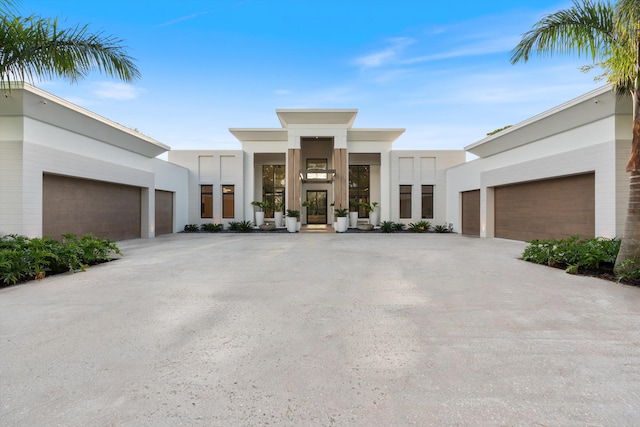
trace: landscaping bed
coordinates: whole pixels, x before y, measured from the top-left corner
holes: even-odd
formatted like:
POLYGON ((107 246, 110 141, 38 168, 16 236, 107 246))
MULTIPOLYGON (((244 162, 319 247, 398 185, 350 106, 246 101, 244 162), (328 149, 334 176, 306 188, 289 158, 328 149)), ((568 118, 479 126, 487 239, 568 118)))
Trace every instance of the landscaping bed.
POLYGON ((624 262, 615 269, 614 266, 621 243, 620 239, 615 238, 611 239, 600 237, 584 239, 579 236, 572 236, 566 239, 528 240, 528 245, 523 252, 522 259, 534 263, 547 265, 551 267, 563 269, 568 273, 595 277, 635 286, 640 286, 640 266, 635 265, 631 262, 624 262))

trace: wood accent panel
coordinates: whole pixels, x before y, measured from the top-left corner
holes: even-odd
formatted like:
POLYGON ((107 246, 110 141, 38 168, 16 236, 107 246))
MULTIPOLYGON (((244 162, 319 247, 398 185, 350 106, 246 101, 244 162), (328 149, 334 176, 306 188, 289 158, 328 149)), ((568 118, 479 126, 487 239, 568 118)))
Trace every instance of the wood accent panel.
POLYGON ((119 240, 141 237, 141 189, 136 187, 100 181, 89 180, 64 176, 43 174, 43 234, 57 239, 64 233, 72 233, 78 235, 91 233, 98 237, 119 240))
POLYGON ((348 208, 348 193, 347 189, 348 177, 347 149, 334 149, 333 158, 334 156, 334 168, 336 173, 334 181, 334 196, 335 208, 348 208))
POLYGON ((173 233, 173 192, 159 190, 155 190, 155 234, 156 236, 173 233))
POLYGON ((495 189, 495 236, 515 240, 525 240, 556 238, 564 238, 572 235, 579 234, 584 237, 594 237, 595 231, 595 173, 585 174, 497 187, 495 189))
POLYGON ((301 207, 300 197, 301 187, 300 176, 299 176, 301 168, 301 154, 300 149, 288 149, 287 154, 287 209, 294 209, 300 211, 301 207))
POLYGON ((462 192, 462 234, 476 236, 480 236, 480 190, 474 190, 470 191, 462 192))

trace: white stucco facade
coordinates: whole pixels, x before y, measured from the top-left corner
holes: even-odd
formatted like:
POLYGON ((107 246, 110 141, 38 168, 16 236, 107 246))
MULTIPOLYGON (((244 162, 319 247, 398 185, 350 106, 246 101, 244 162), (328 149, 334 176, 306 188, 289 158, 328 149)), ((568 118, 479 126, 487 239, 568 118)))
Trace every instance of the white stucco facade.
POLYGON ((155 233, 155 189, 174 193, 174 229, 183 226, 187 219, 187 169, 154 158, 160 154, 167 151, 169 147, 29 85, 14 85, 12 91, 0 99, 0 234, 16 233, 33 237, 42 235, 43 213, 43 174, 50 174, 138 187, 141 191, 142 216, 140 220, 140 237, 153 237, 155 233))
POLYGON ((628 178, 624 168, 630 152, 631 130, 631 106, 627 99, 617 99, 609 86, 594 91, 469 146, 464 149, 480 157, 465 164, 452 167, 447 172, 447 219, 459 230, 461 226, 461 192, 480 189, 480 237, 493 237, 495 224, 493 192, 494 188, 505 185, 595 172, 595 235, 609 237, 620 236, 623 230, 628 191, 628 178))
MULTIPOLYGON (((478 236, 496 237, 497 190, 524 183, 551 183, 564 177, 589 175, 593 186, 593 235, 611 237, 622 235, 628 198, 628 174, 624 171, 631 145, 631 106, 628 98, 616 98, 610 86, 602 87, 459 150, 394 150, 393 143, 405 133, 403 128, 356 128, 357 109, 282 109, 275 112, 281 126, 270 128, 229 128, 238 141, 238 150, 171 150, 168 146, 27 84, 17 85, 0 100, 0 234, 43 235, 43 223, 47 222, 44 190, 47 176, 58 176, 140 189, 139 237, 155 237, 158 218, 163 217, 163 233, 182 231, 186 224, 227 223, 234 221, 256 221, 253 200, 284 204, 285 209, 301 210, 301 223, 333 225, 335 208, 350 208, 350 201, 377 203, 378 220, 408 223, 426 220, 433 225, 451 224, 456 232, 463 231, 463 194, 478 193, 478 236), (168 162, 155 158, 168 151, 168 162), (157 200, 163 200, 163 213, 155 205, 157 200), (467 152, 478 158, 465 162, 467 152)), ((368 217, 365 209, 351 207, 363 222, 368 217)), ((69 198, 79 207, 92 201, 69 198)), ((273 220, 273 211, 267 213, 267 220, 273 220)), ((501 213, 510 210, 502 204, 501 213)))

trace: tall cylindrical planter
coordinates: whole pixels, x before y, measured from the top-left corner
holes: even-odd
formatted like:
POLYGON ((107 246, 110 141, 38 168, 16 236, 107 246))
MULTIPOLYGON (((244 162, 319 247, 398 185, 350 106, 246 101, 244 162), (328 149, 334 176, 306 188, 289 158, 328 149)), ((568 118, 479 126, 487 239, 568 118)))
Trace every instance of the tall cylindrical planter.
POLYGON ((374 210, 369 213, 369 221, 370 225, 377 226, 378 220, 378 212, 377 212, 374 210))
POLYGON ((347 217, 338 217, 337 220, 337 227, 336 231, 341 233, 347 231, 348 219, 347 217))
POLYGON ((297 218, 295 217, 286 217, 286 224, 287 230, 288 232, 293 233, 297 232, 297 218))
POLYGON ((278 227, 282 227, 283 225, 283 212, 274 212, 274 218, 275 226, 278 227))
POLYGON ((258 227, 264 224, 264 212, 262 211, 255 213, 256 222, 256 226, 258 226, 258 227))
POLYGON ((358 224, 358 214, 360 214, 356 211, 352 212, 349 212, 349 227, 352 228, 356 228, 358 224))

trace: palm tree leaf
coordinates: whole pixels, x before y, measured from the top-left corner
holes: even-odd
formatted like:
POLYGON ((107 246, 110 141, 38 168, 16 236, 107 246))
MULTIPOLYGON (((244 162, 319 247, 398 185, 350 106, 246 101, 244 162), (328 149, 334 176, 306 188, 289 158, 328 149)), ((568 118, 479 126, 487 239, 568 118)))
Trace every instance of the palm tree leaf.
POLYGON ((545 16, 529 31, 524 34, 520 42, 512 52, 511 59, 512 64, 522 61, 527 62, 532 52, 542 56, 552 56, 556 54, 566 54, 577 53, 578 56, 585 55, 595 61, 609 50, 611 45, 616 42, 614 9, 609 2, 603 3, 598 3, 587 0, 582 4, 574 1, 572 7, 545 16))

